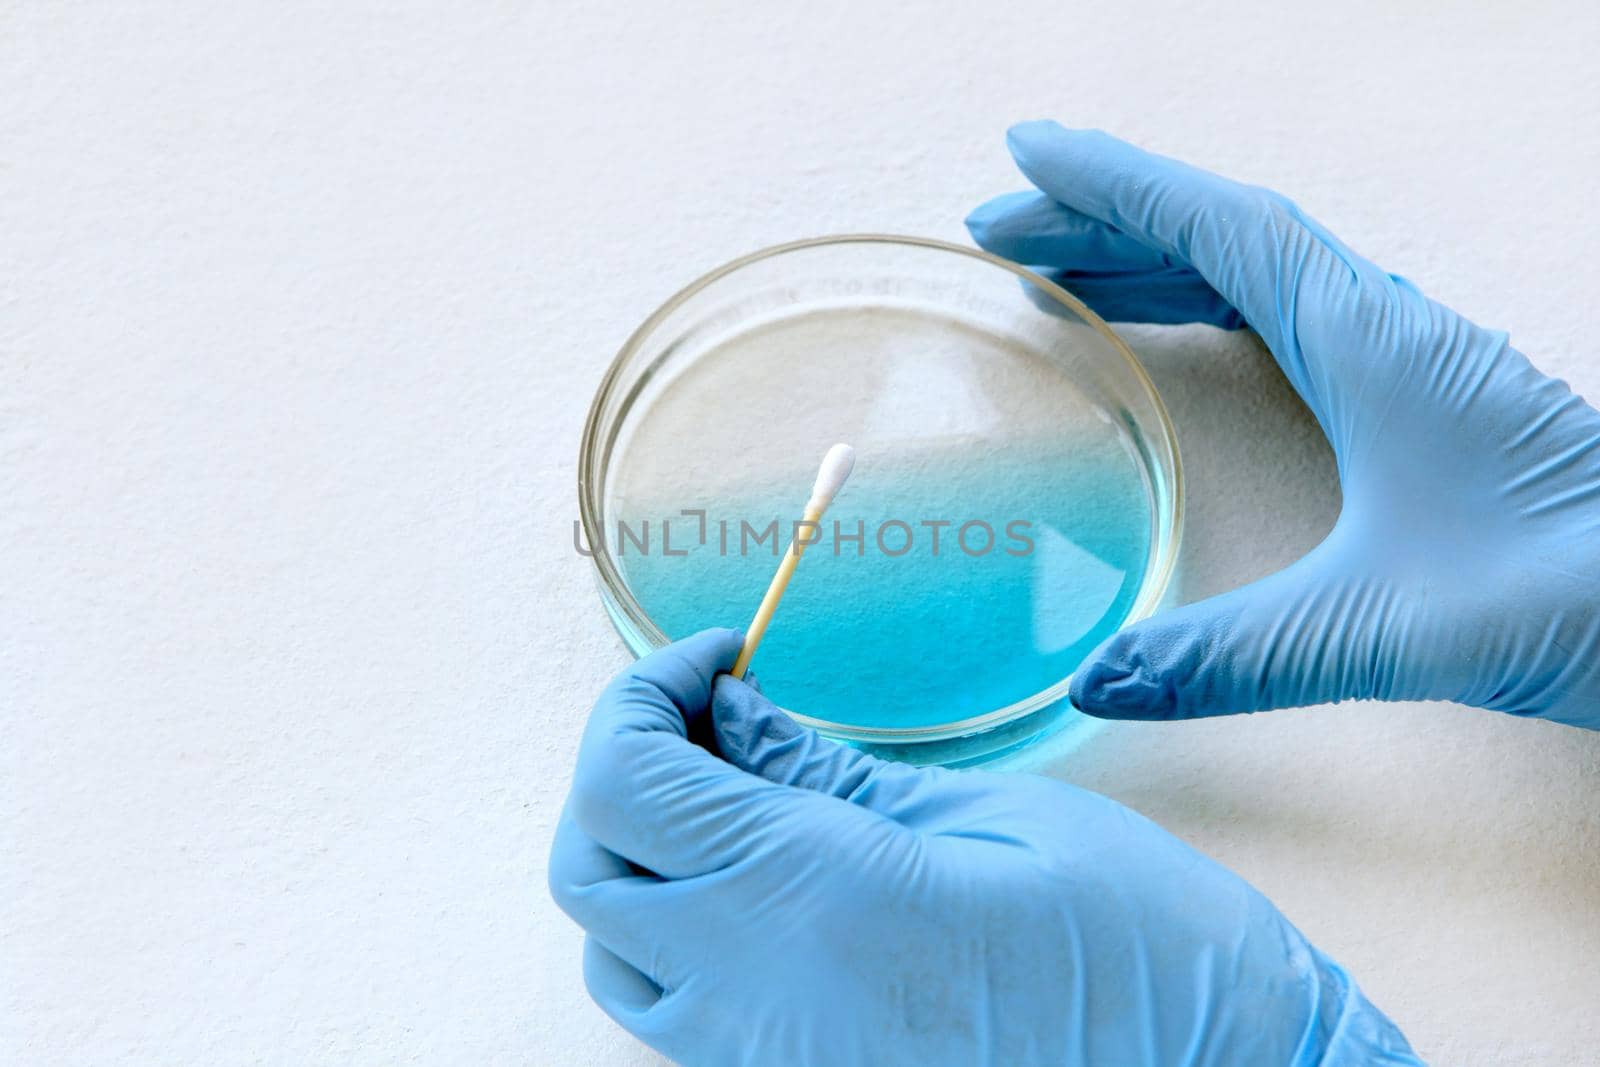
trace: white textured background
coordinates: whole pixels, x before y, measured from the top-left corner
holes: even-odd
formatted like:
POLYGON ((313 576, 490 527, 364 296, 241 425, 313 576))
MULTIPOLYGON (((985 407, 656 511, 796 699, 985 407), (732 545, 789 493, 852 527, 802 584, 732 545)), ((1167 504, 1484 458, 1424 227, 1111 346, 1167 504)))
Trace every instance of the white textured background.
MULTIPOLYGON (((601 369, 634 324, 679 284, 734 254, 815 232, 879 228, 957 238, 968 207, 1016 184, 1001 141, 1007 123, 1034 115, 1094 126, 1292 194, 1352 244, 1482 322, 1504 327, 1543 367, 1600 397, 1596 267, 1600 20, 1592 3, 1343 3, 758 4, 4 4, 0 21, 0 1062, 649 1064, 655 1060, 587 1003, 578 973, 579 936, 544 896, 544 858, 588 700, 625 658, 569 545, 578 428, 601 369)), ((1441 706, 1361 706, 1183 725, 1112 728, 1059 772, 1130 802, 1256 881, 1441 1064, 1589 1064, 1600 1038, 1600 736, 1441 706)), ((1315 540, 1336 513, 1329 458, 1262 351, 1247 338, 1190 330, 1136 333, 1179 420, 1193 481, 1186 592, 1213 592, 1281 565, 1315 540)))

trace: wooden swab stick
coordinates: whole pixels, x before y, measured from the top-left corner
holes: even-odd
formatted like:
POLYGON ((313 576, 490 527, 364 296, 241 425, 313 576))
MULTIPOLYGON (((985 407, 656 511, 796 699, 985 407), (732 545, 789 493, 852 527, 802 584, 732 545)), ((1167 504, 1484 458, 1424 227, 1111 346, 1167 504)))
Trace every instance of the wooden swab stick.
POLYGON ((808 539, 802 540, 798 530, 785 553, 753 619, 746 631, 743 645, 731 672, 734 677, 742 679, 793 574, 805 547, 820 536, 817 524, 833 498, 850 474, 854 463, 854 451, 848 444, 836 444, 828 451, 823 460, 802 520, 802 528, 817 531, 808 539))

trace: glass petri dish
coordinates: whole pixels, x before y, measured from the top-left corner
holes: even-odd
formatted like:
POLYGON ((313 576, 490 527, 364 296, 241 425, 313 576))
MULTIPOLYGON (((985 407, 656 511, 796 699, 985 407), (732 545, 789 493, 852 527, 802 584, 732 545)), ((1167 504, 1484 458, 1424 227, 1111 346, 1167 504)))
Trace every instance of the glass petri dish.
POLYGON ((826 735, 907 762, 959 765, 991 759, 1058 729, 1089 727, 1066 699, 1071 672, 1102 639, 1157 609, 1172 572, 1182 524, 1182 469, 1172 425, 1151 381, 1128 346, 1080 301, 1045 278, 984 252, 926 238, 845 234, 799 241, 756 252, 708 273, 671 298, 630 337, 603 377, 584 428, 578 478, 582 550, 592 558, 604 608, 636 656, 708 626, 746 626, 794 533, 811 541, 751 668, 764 692, 798 720, 826 735), (856 469, 817 530, 795 530, 821 455, 836 441, 856 448, 856 469))

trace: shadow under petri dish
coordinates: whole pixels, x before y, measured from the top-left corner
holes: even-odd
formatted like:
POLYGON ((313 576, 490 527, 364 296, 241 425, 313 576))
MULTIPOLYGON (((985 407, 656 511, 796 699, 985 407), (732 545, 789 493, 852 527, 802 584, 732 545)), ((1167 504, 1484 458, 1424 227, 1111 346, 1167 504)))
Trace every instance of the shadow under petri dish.
POLYGON ((766 695, 786 709, 848 728, 919 729, 957 722, 1020 702, 1062 681, 1095 646, 1124 622, 1140 591, 1152 550, 1153 508, 1136 424, 1092 398, 1050 351, 1063 331, 1093 329, 1057 320, 1048 332, 1008 331, 937 305, 885 301, 874 307, 851 301, 728 316, 730 324, 688 340, 701 349, 671 375, 651 382, 635 404, 645 410, 618 437, 606 491, 607 537, 624 580, 644 612, 673 640, 710 626, 747 626, 792 534, 822 454, 837 440, 856 447, 856 469, 814 536, 751 668, 766 695))

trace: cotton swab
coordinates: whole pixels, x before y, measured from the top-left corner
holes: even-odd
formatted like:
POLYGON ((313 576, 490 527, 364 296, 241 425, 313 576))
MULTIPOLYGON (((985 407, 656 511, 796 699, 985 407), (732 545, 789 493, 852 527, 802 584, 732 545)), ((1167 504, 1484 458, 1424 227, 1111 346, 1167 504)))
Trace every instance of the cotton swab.
POLYGON ((855 457, 853 449, 849 445, 840 443, 830 448, 823 459, 801 522, 775 574, 746 633, 743 645, 731 672, 734 677, 742 679, 807 545, 816 540, 817 523, 852 471, 855 457), (810 528, 814 533, 809 539, 802 540, 799 530, 810 528))

